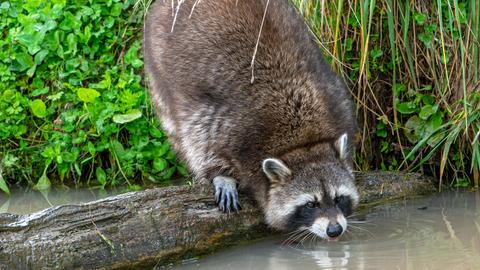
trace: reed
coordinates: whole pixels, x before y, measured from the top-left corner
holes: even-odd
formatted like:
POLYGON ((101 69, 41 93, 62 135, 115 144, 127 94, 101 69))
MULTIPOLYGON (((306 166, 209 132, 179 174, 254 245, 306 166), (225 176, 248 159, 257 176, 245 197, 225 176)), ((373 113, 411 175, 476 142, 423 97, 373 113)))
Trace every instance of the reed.
POLYGON ((398 1, 394 0, 377 1, 373 0, 292 0, 305 17, 311 29, 318 38, 320 47, 333 68, 345 79, 355 100, 360 127, 358 132, 356 161, 357 169, 418 170, 428 174, 432 174, 440 179, 440 186, 445 183, 460 186, 479 186, 480 157, 479 142, 480 132, 479 91, 480 3, 475 0, 398 1))

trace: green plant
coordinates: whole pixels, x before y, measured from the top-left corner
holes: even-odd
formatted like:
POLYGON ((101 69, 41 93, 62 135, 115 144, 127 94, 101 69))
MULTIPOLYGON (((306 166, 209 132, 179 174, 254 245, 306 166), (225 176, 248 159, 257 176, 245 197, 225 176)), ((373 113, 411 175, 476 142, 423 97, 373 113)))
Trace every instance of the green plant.
POLYGON ((444 178, 451 179, 453 185, 464 186, 469 182, 478 188, 480 164, 478 145, 479 130, 478 83, 480 37, 480 3, 474 0, 446 0, 404 2, 391 0, 383 1, 368 0, 356 1, 293 0, 301 13, 305 15, 312 31, 319 37, 319 44, 330 63, 346 80, 356 101, 358 117, 362 123, 357 144, 359 148, 356 157, 357 168, 365 170, 370 168, 423 170, 438 176, 441 185, 444 178))
MULTIPOLYGON (((11 183, 27 184, 43 190, 53 184, 97 186, 101 188, 125 184, 134 189, 140 184, 164 182, 177 173, 187 175, 185 168, 177 162, 153 112, 143 79, 143 63, 140 51, 143 20, 151 0, 88 0, 72 1, 0 0, 0 190, 8 193, 11 183)), ((312 31, 319 37, 319 45, 331 64, 346 80, 356 103, 361 127, 357 140, 358 151, 355 155, 357 168, 364 170, 375 168, 394 170, 404 168, 432 173, 440 178, 452 179, 452 185, 463 186, 471 183, 478 187, 480 166, 478 106, 480 5, 476 0, 445 0, 405 2, 390 0, 382 1, 368 0, 356 1, 292 0, 307 19, 312 31)))
POLYGON ((137 183, 163 182, 171 178, 174 173, 186 174, 185 168, 177 162, 153 112, 147 92, 143 85, 143 63, 141 53, 141 32, 145 8, 134 8, 135 1, 106 0, 54 1, 13 0, 0 2, 0 189, 9 193, 8 183, 26 183, 39 189, 46 189, 52 184, 68 184, 104 187, 125 184, 134 189, 138 188, 137 183))

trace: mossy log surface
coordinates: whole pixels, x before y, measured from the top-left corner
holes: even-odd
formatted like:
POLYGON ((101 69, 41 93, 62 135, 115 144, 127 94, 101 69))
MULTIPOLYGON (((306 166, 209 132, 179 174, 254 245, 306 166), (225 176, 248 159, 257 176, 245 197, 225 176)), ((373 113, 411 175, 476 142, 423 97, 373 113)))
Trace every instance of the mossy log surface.
MULTIPOLYGON (((222 247, 271 233, 263 223, 263 216, 250 201, 243 197, 243 211, 233 214, 224 214, 218 210, 213 199, 213 189, 208 185, 196 185, 195 187, 181 186, 154 189, 137 192, 132 192, 84 204, 56 206, 36 213, 24 215, 0 214, 0 269, 126 269, 152 267, 212 252, 222 247)), ((431 179, 418 174, 400 173, 369 172, 356 174, 362 205, 385 200, 413 196, 435 192, 431 179)))

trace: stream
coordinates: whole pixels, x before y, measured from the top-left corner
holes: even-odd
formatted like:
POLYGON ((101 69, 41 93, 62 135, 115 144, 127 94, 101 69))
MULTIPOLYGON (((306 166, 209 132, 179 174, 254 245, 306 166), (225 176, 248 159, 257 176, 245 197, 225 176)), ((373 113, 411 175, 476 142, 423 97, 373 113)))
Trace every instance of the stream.
POLYGON ((346 232, 338 242, 314 241, 310 237, 300 238, 297 242, 286 244, 287 234, 232 248, 205 258, 188 260, 182 265, 172 268, 177 270, 198 269, 282 270, 289 269, 301 270, 306 269, 480 269, 480 193, 466 192, 448 192, 427 197, 382 205, 358 213, 349 219, 349 226, 346 232))
MULTIPOLYGON (((183 264, 167 268, 179 270, 198 269, 284 270, 289 269, 301 270, 306 269, 480 269, 480 192, 451 191, 425 197, 385 204, 357 212, 349 218, 348 228, 339 241, 330 242, 314 239, 308 235, 294 239, 285 233, 251 243, 229 248, 210 256, 185 260, 183 264)), ((69 190, 52 190, 47 194, 32 190, 19 190, 12 192, 11 196, 0 196, 0 213, 29 214, 56 205, 81 203, 104 198, 119 193, 84 189, 71 189, 69 190)))

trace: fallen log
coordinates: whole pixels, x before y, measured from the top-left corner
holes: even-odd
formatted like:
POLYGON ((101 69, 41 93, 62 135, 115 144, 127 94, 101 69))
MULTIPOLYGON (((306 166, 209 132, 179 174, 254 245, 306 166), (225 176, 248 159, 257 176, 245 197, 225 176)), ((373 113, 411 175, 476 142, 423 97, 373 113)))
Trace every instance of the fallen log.
MULTIPOLYGON (((213 189, 208 185, 199 184, 195 186, 181 186, 153 189, 123 194, 92 202, 76 205, 65 205, 53 207, 28 215, 0 214, 0 269, 125 269, 150 267, 209 253, 226 246, 271 233, 264 225, 262 215, 249 200, 242 198, 244 208, 241 212, 233 214, 225 214, 217 210, 213 197, 213 189)), ((402 173, 369 172, 356 174, 362 205, 389 199, 408 197, 435 192, 431 179, 418 174, 402 173)))

